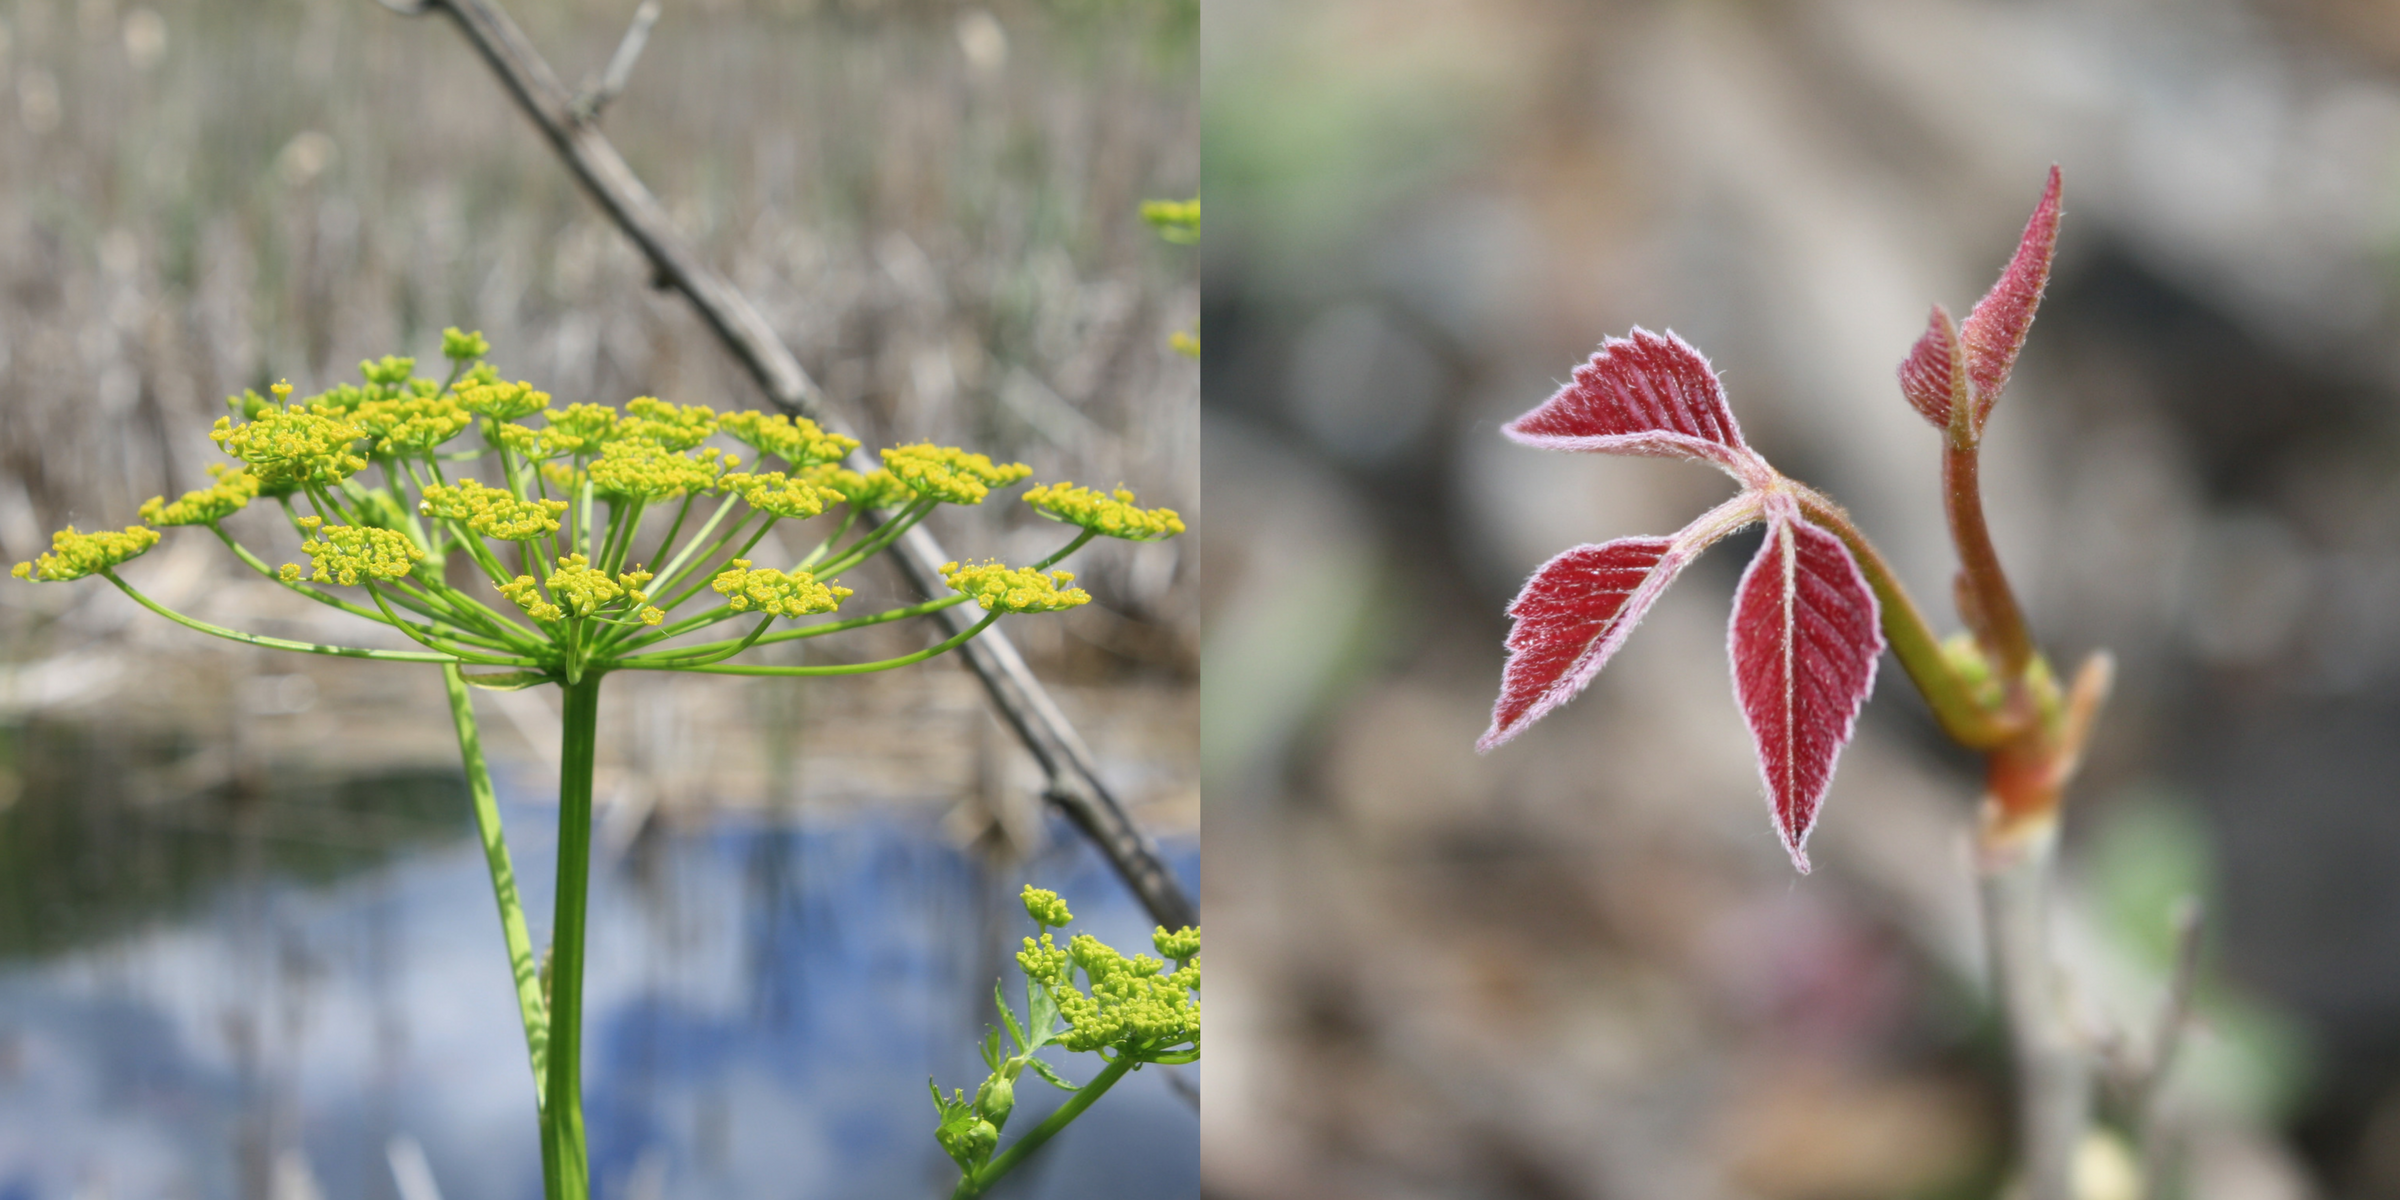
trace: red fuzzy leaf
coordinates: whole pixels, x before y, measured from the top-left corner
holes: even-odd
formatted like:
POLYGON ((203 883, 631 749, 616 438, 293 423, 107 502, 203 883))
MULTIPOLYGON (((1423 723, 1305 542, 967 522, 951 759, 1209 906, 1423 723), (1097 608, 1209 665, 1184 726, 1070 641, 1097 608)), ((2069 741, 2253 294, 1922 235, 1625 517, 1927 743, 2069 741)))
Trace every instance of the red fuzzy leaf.
POLYGON ((1771 517, 1766 540, 1739 583, 1729 638, 1737 698, 1753 734, 1777 829, 1798 871, 1809 871, 1804 845, 1828 786, 1839 751, 1851 739, 1856 715, 1871 691, 1883 642, 1877 603, 1852 555, 1836 536, 1800 519, 1771 517))
POLYGON ((2048 279, 2054 254, 2060 216, 2060 171, 2053 165, 2044 193, 2022 234, 2019 247, 1994 287, 1978 302, 1965 321, 1962 331, 1975 395, 1974 425, 1978 433, 2007 381, 2028 332, 2048 279))
POLYGON ((1932 310, 1927 329, 1898 368, 1899 380, 1907 400, 1935 426, 1947 429, 1955 406, 1966 402, 1968 390, 1966 358, 1957 328, 1946 310, 1937 304, 1932 310))
POLYGON ((1522 443, 1551 449, 1691 458, 1714 463, 1755 487, 1772 474, 1743 440, 1712 368, 1698 351, 1671 332, 1662 336, 1636 326, 1627 338, 1609 338, 1588 362, 1575 369, 1572 380, 1541 405, 1503 428, 1504 433, 1522 443))
POLYGON ((1602 545, 1580 545, 1559 554, 1536 570, 1508 610, 1514 622, 1507 642, 1509 653, 1491 727, 1477 742, 1478 751, 1488 751, 1513 738, 1534 721, 1578 694, 1597 674, 1665 588, 1697 552, 1698 547, 1678 544, 1678 538, 1625 538, 1602 545))

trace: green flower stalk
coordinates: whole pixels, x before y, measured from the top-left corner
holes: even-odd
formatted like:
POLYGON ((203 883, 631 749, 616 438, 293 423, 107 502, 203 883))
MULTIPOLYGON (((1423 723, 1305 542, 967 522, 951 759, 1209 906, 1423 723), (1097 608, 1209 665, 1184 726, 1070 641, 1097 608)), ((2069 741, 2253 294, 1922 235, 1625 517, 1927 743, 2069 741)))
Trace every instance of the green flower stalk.
MULTIPOLYGON (((859 443, 806 420, 633 398, 620 410, 592 402, 554 406, 549 393, 498 377, 480 333, 444 333, 445 378, 417 376, 415 359, 393 356, 361 363, 361 381, 297 399, 288 384, 231 398, 210 436, 234 461, 209 467, 210 486, 140 507, 151 526, 205 526, 250 570, 300 595, 397 631, 414 649, 315 644, 240 632, 177 613, 140 592, 115 569, 158 544, 158 529, 56 533, 51 551, 12 569, 16 579, 61 583, 97 575, 161 616, 201 633, 264 647, 442 667, 513 970, 535 1088, 547 1200, 584 1200, 591 1194, 578 1073, 597 703, 602 679, 619 670, 673 670, 792 677, 869 673, 911 665, 957 648, 1005 615, 1058 611, 1090 600, 1055 563, 1097 535, 1149 541, 1183 531, 1179 517, 1065 483, 1038 490, 1037 509, 1080 530, 1061 550, 1032 567, 951 564, 951 594, 879 613, 844 614, 844 577, 945 504, 975 505, 1028 477, 1031 468, 953 447, 918 444, 884 450, 884 468, 860 474, 839 464, 859 443), (557 685, 564 695, 557 885, 547 970, 527 933, 466 689, 557 685), (987 615, 965 631, 893 659, 796 665, 730 661, 760 646, 922 617, 974 600, 987 615), (298 536, 306 562, 271 566, 227 526, 262 498, 298 536), (814 548, 791 563, 762 563, 759 548, 778 527, 812 521, 832 526, 801 540, 814 548), (779 462, 781 470, 742 470, 745 451, 779 462), (882 521, 858 521, 861 509, 890 510, 882 521), (728 637, 699 636, 729 622, 728 637)), ((1062 1013, 1080 1030, 1104 1013, 1149 1012, 1109 957, 1094 951, 1074 960, 1091 984, 1087 994, 1053 971, 1035 984, 1043 1028, 1062 1013)), ((1007 1116, 1007 1081, 982 1092, 979 1113, 1007 1116)), ((1120 1037, 1114 1062, 1171 1061, 1120 1037)), ((971 1121, 950 1139, 969 1147, 982 1135, 971 1121)))
POLYGON ((1156 929, 1152 944, 1162 958, 1124 955, 1088 934, 1076 935, 1061 949, 1049 930, 1068 926, 1074 917, 1056 892, 1027 886, 1021 898, 1039 936, 1025 938, 1017 960, 1026 980, 1026 1017, 1021 1022, 996 983, 994 1000, 1010 1039, 1005 1045, 997 1028, 990 1031, 980 1050, 990 1073, 970 1100, 961 1088, 946 1095, 929 1079, 938 1118, 935 1140, 961 1169, 952 1200, 977 1198, 1090 1107, 1123 1076, 1148 1064, 1187 1064, 1200 1058, 1201 931, 1156 929), (1073 1096, 1005 1151, 997 1150, 1001 1132, 1015 1104, 1015 1082, 1027 1071, 1073 1096), (1067 1051, 1097 1054, 1105 1064, 1091 1082, 1071 1084, 1037 1053, 1052 1044, 1067 1051))

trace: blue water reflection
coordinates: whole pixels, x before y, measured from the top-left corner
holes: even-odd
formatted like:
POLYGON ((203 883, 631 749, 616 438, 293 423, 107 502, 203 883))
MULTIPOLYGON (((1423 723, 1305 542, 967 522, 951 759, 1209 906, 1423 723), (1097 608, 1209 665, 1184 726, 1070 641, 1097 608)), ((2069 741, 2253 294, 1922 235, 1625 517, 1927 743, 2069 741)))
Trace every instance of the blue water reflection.
MULTIPOLYGON (((0 970, 0 1200, 130 1197, 392 1197, 408 1200, 393 1163, 420 1153, 442 1200, 517 1200, 540 1195, 531 1080, 480 852, 462 838, 326 885, 261 873, 220 886, 195 910, 51 959, 0 970)), ((1063 825, 1037 861, 1003 873, 950 846, 937 829, 939 814, 905 809, 790 822, 732 816, 695 832, 656 832, 595 873, 587 990, 586 1111, 599 1194, 607 1199, 942 1196, 955 1173, 934 1145, 926 1076, 971 1089, 984 1073, 973 1046, 993 1016, 989 995, 1026 923, 1013 895, 1028 880, 1063 892, 1088 930, 1121 947, 1147 946, 1148 923, 1103 862, 1063 825)), ((1199 1195, 1197 1109, 1155 1068, 1131 1076, 1000 1193, 1030 1198, 1199 1195)), ((537 944, 546 936, 555 808, 517 802, 503 806, 537 944)), ((1062 1095, 1027 1078, 1012 1127, 1029 1129, 1062 1095)), ((1169 847, 1187 886, 1197 884, 1197 845, 1169 847)))

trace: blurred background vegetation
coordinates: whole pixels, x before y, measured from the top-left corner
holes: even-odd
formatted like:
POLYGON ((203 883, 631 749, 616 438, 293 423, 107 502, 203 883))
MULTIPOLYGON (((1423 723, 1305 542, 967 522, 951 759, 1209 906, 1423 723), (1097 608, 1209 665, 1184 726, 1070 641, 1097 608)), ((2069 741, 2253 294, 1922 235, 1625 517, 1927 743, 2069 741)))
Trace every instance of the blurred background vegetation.
MULTIPOLYGON (((643 394, 733 408, 764 400, 677 294, 653 290, 639 254, 583 195, 454 28, 346 0, 130 5, 108 0, 14 0, 0 11, 0 453, 0 558, 29 558, 60 525, 123 525, 144 498, 195 486, 217 453, 205 435, 226 394, 288 378, 303 394, 352 377, 361 358, 395 351, 433 357, 442 326, 481 328, 502 371, 573 401, 616 403, 643 394)), ((829 2, 672 6, 603 127, 706 256, 751 294, 870 446, 931 438, 1031 462, 1037 474, 1132 485, 1146 500, 1197 513, 1197 370, 1166 343, 1198 317, 1192 251, 1162 244, 1138 217, 1141 200, 1197 190, 1196 9, 1188 0, 1031 0, 1017 4, 829 2)), ((169 649, 216 656, 220 678, 190 690, 233 693, 241 676, 319 667, 199 645, 127 613, 96 589, 16 587, 0 603, 0 713, 174 701, 109 685, 115 653, 169 649)), ((1088 618, 1017 632, 1049 673, 1067 683, 1187 686, 1197 669, 1193 564, 1171 544, 1148 554, 1103 547, 1078 564, 1100 599, 1088 618)), ((633 6, 545 2, 513 11, 569 84, 607 59, 633 6)), ((145 565, 176 597, 221 620, 277 602, 204 547, 170 544, 145 565)), ((1050 525, 997 504, 942 530, 957 545, 1011 557, 1048 546, 1050 525)))
MULTIPOLYGON (((444 325, 484 331, 497 367, 572 402, 651 396, 724 408, 764 407, 756 387, 577 186, 447 18, 403 19, 365 0, 0 0, 0 561, 32 557, 58 526, 123 526, 142 500, 199 485, 225 395, 287 378, 304 394, 354 377, 359 359, 394 352, 435 359, 444 325)), ((931 438, 1031 463, 1038 478, 1126 485, 1200 523, 1199 366, 1168 343, 1199 322, 1197 258, 1141 221, 1141 201, 1199 190, 1197 0, 701 0, 670 4, 603 127, 707 260, 749 293, 870 447, 931 438)), ((371 888, 361 917, 341 897, 459 849, 470 827, 437 678, 214 643, 143 615, 107 588, 10 584, 0 599, 0 1108, 15 1113, 168 1112, 186 1054, 240 1065, 239 1171, 193 1168, 196 1194, 285 1195, 303 1148, 371 1194, 390 1194, 381 1146, 327 1148, 326 1095, 295 1091, 300 1062, 383 1062, 345 1080, 406 1111, 408 1072, 339 1040, 391 1047, 392 1024, 307 1030, 275 1018, 348 993, 494 989, 505 1019, 505 977, 464 985, 391 973, 397 928, 371 888), (111 1024, 65 1033, 46 1014, 72 1010, 97 985, 142 1023, 196 995, 204 1026, 115 1092, 62 1097, 22 1047, 60 1044, 67 1062, 110 1061, 111 1024), (91 972, 91 960, 140 965, 159 932, 198 922, 194 937, 254 946, 365 939, 373 972, 252 974, 242 958, 166 988, 173 971, 91 972)), ((1044 825, 1035 772, 963 668, 949 661, 827 689, 626 676, 604 705, 603 797, 619 816, 610 856, 734 809, 744 831, 802 818, 895 821, 1008 863, 1071 851, 1073 833, 1044 825)), ((1013 632, 1141 821, 1185 843, 1197 822, 1197 552, 1169 544, 1091 547, 1074 563, 1095 604, 1013 632)), ((128 568, 151 594, 208 620, 286 636, 355 641, 353 624, 248 577, 204 535, 186 535, 128 568)), ((702 931, 773 921, 786 889, 820 885, 767 838, 750 908, 676 915, 667 867, 626 868, 662 962, 702 931)), ((531 0, 506 6, 570 87, 598 73, 635 10, 632 1, 531 0)), ((155 1162, 99 1134, 0 1140, 0 1194, 49 1194, 87 1152, 131 1188, 155 1162)), ((520 792, 538 802, 555 752, 555 699, 532 691, 483 698, 485 730, 520 792)), ((964 1072, 989 999, 926 985, 936 1020, 892 1077, 919 1090, 890 1100, 913 1120, 925 1071, 964 1072)), ((955 551, 1025 561, 1057 547, 1058 527, 1007 501, 941 518, 955 551)), ((1005 909, 977 904, 911 936, 995 974, 1005 909)), ((911 1134, 850 1144, 909 1173, 939 1150, 911 1134)), ((288 532, 249 516, 240 530, 271 563, 297 556, 288 532)), ((916 648, 918 633, 888 626, 855 645, 860 655, 916 648)), ((868 571, 859 602, 892 599, 906 585, 868 571)), ((211 1155, 213 1122, 162 1120, 211 1155)), ((940 887, 1008 891, 1008 880, 969 873, 940 887)), ((832 980, 820 968, 760 961, 756 971, 832 980)), ((1158 1098, 1189 1140, 1190 1113, 1161 1084, 1158 1098)), ((440 1014, 421 1014, 420 1042, 445 1038, 440 1014)))
POLYGON ((1538 0, 1215 0, 1205 11, 1207 546, 1204 753, 1220 1050, 1204 1162, 1222 1197, 1991 1197, 2002 1189, 2006 1072, 1987 1007, 1965 845, 1978 781, 1889 670, 1828 798, 1807 879, 1794 878, 1771 831, 1726 678, 1726 597, 1753 540, 1709 554, 1579 701, 1488 759, 1473 755, 1498 679, 1506 602, 1531 568, 1568 544, 1673 530, 1728 489, 1687 464, 1543 454, 1506 443, 1496 426, 1540 402, 1605 335, 1672 327, 1713 357, 1746 432, 1776 464, 1846 502, 1927 606, 1946 609, 1952 565, 1936 498, 1936 437, 1900 399, 1892 373, 1936 300, 1961 313, 1998 274, 2053 162, 2064 166, 2066 221, 2050 295, 1994 428, 1984 477, 2000 545, 2042 641, 2061 662, 2110 647, 2120 683, 2072 802, 2061 942, 2094 1036, 2148 1029, 2178 896, 2207 905, 2203 1016, 2171 1091, 2191 1197, 2400 1196, 2400 608, 2400 22, 2391 7, 2296 0, 1637 2, 1538 0))

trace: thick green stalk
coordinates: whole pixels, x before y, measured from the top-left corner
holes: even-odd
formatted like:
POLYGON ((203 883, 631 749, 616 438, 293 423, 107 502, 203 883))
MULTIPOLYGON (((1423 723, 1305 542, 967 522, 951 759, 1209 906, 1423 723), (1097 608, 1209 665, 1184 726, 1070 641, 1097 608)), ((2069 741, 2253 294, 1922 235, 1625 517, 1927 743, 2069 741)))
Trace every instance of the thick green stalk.
POLYGON ((597 703, 602 673, 590 672, 576 682, 564 684, 556 889, 549 987, 549 1042, 544 1085, 547 1132, 548 1200, 586 1200, 591 1191, 580 1100, 580 1037, 585 929, 589 880, 597 703))
POLYGON ((1007 1150, 961 1181, 953 1193, 952 1200, 969 1200, 978 1197, 1089 1107, 1138 1063, 1133 1054, 1121 1052, 1094 1079, 1072 1094, 1064 1104, 1007 1150))
POLYGON ((457 666, 445 664, 442 671, 469 786, 479 837, 483 847, 518 996, 539 1110, 545 1069, 548 1022, 537 963, 524 917, 491 781, 481 747, 467 683, 457 666))

